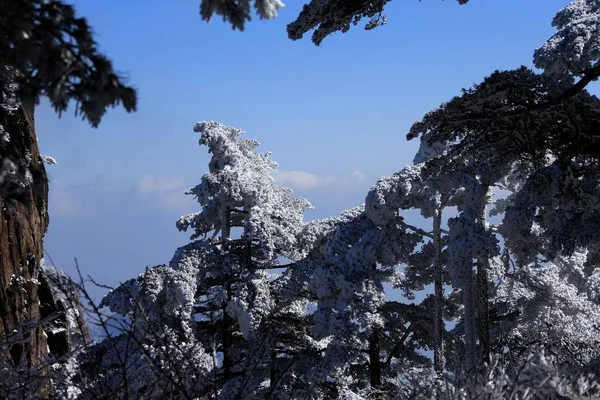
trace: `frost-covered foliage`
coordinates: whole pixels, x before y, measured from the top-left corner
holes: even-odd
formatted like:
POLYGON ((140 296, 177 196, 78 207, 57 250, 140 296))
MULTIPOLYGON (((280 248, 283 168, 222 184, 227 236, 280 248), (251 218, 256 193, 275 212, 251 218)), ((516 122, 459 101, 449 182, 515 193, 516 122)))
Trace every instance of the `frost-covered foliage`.
POLYGON ((114 107, 122 103, 127 112, 136 111, 137 95, 133 88, 123 83, 124 79, 114 71, 111 61, 104 55, 99 52, 86 19, 76 15, 74 7, 61 1, 27 0, 4 0, 3 5, 3 17, 0 22, 0 34, 4 39, 1 44, 0 79, 0 104, 14 98, 10 91, 5 90, 7 84, 18 83, 17 99, 25 104, 29 110, 38 103, 42 95, 47 96, 53 108, 60 114, 66 111, 71 100, 76 103, 75 115, 79 114, 93 126, 97 127, 108 107, 114 107))
POLYGON ((598 216, 600 200, 597 188, 600 182, 599 160, 594 160, 587 157, 575 157, 569 161, 558 160, 532 174, 506 209, 506 214, 500 229, 506 238, 506 242, 520 264, 527 264, 534 261, 539 254, 551 259, 562 253, 571 254, 576 248, 594 246, 598 241, 598 216))
POLYGON ((498 346, 515 349, 522 348, 535 343, 556 355, 560 361, 581 367, 600 356, 600 306, 598 289, 595 276, 586 273, 587 251, 576 252, 570 257, 558 256, 551 262, 540 265, 529 265, 518 269, 512 274, 506 277, 498 289, 495 301, 505 314, 514 316, 503 321, 497 326, 495 336, 498 346))
POLYGON ((56 164, 56 159, 50 156, 46 155, 40 155, 41 160, 45 163, 49 165, 53 165, 56 164))
POLYGON ((106 296, 99 304, 124 317, 110 319, 105 323, 120 333, 111 335, 89 350, 79 359, 83 373, 78 386, 84 393, 79 398, 92 398, 105 391, 110 391, 113 395, 152 398, 174 396, 182 398, 205 390, 211 381, 209 373, 214 367, 213 359, 208 353, 197 335, 195 323, 192 313, 195 302, 197 275, 188 270, 178 270, 165 266, 158 266, 148 270, 137 278, 125 282, 106 296))
POLYGON ((193 327, 189 325, 192 318, 192 315, 197 278, 195 274, 163 266, 159 266, 150 269, 137 278, 125 282, 102 299, 100 307, 106 306, 112 311, 125 316, 130 316, 134 331, 144 332, 159 329, 163 324, 172 328, 175 322, 180 325, 180 329, 185 333, 191 333, 193 327))
MULTIPOLYGON (((289 38, 293 40, 301 39, 306 33, 314 29, 312 40, 316 45, 320 45, 325 38, 333 33, 340 31, 344 33, 348 31, 352 25, 356 25, 364 18, 370 18, 364 29, 369 30, 386 23, 387 17, 384 13, 384 7, 391 0, 354 0, 350 1, 342 0, 310 0, 303 8, 295 21, 289 24, 287 30, 289 38)), ((244 30, 246 23, 252 19, 252 0, 235 1, 225 0, 201 0, 200 7, 200 15, 203 20, 210 21, 214 14, 222 16, 223 20, 230 23, 233 29, 244 30)), ((280 9, 285 6, 281 0, 254 0, 254 8, 261 19, 271 19, 277 16, 280 9)), ((469 0, 457 0, 459 4, 466 4, 469 0)))
MULTIPOLYGON (((206 386, 208 372, 212 367, 212 359, 205 351, 194 335, 190 311, 183 305, 193 303, 195 276, 187 280, 192 282, 186 287, 186 277, 184 273, 164 267, 156 267, 112 291, 99 305, 121 313, 125 318, 117 318, 103 315, 97 308, 92 308, 92 320, 102 328, 106 337, 102 342, 95 344, 87 342, 76 351, 69 352, 65 362, 57 365, 54 372, 56 383, 54 387, 57 396, 64 398, 90 399, 107 396, 113 398, 163 398, 167 396, 183 397, 201 390, 206 386), (186 292, 192 292, 192 301, 185 297, 186 292)), ((73 295, 63 290, 61 299, 72 299, 73 295)), ((67 326, 71 319, 67 313, 67 326)))
MULTIPOLYGON (((251 20, 252 15, 251 10, 252 0, 235 1, 223 0, 201 0, 200 7, 200 15, 203 20, 210 21, 214 14, 222 16, 223 20, 231 23, 233 29, 238 29, 243 32, 246 22, 251 20)), ((256 11, 261 19, 271 19, 276 17, 279 10, 285 6, 281 0, 254 0, 254 6, 256 11)))
MULTIPOLYGON (((290 190, 276 185, 271 175, 277 164, 270 160, 270 154, 255 153, 258 142, 243 138, 241 130, 210 121, 198 123, 193 130, 201 134, 200 144, 207 146, 210 154, 209 171, 202 178, 201 183, 188 192, 197 198, 203 210, 181 218, 176 225, 181 230, 192 229, 194 241, 177 249, 169 265, 152 268, 136 279, 125 282, 106 296, 100 304, 125 317, 127 330, 134 335, 136 370, 141 371, 154 382, 167 379, 160 387, 173 391, 181 390, 211 394, 223 399, 243 397, 250 393, 268 389, 269 371, 248 371, 248 362, 261 363, 269 359, 274 343, 262 340, 274 315, 290 315, 290 310, 276 309, 272 278, 266 270, 278 267, 279 257, 299 257, 302 252, 296 244, 303 225, 303 211, 311 205, 306 200, 292 197, 290 190), (190 353, 194 354, 194 360, 186 360, 190 353), (183 348, 170 350, 179 343, 183 348), (192 366, 196 368, 190 376, 192 366)), ((119 356, 109 349, 115 346, 106 340, 102 344, 113 358, 119 356)), ((118 368, 111 376, 105 379, 120 379, 118 368)), ((126 333, 116 344, 129 337, 126 333)), ((296 312, 295 317, 301 319, 302 315, 296 312)), ((148 389, 140 386, 137 391, 148 389)))
MULTIPOLYGON (((515 399, 529 400, 590 399, 600 398, 600 386, 598 382, 596 373, 587 369, 572 369, 568 366, 560 363, 554 356, 535 346, 523 349, 522 355, 513 359, 500 355, 495 355, 491 357, 490 361, 483 364, 479 372, 466 382, 451 380, 436 390, 436 398, 447 400, 467 400, 484 398, 492 400, 515 399)), ((432 394, 428 393, 413 397, 417 399, 433 398, 432 394)))
POLYGON ((416 207, 424 203, 424 193, 425 187, 421 173, 422 164, 414 166, 409 166, 391 176, 380 179, 374 187, 369 192, 366 199, 365 211, 370 220, 379 225, 385 226, 390 223, 395 223, 400 216, 399 209, 407 209, 416 207))
MULTIPOLYGON (((58 372, 64 376, 63 397, 85 399, 101 396, 157 398, 388 399, 468 399, 479 396, 501 399, 508 392, 525 399, 551 399, 566 395, 595 397, 598 389, 591 375, 597 372, 600 310, 600 251, 593 228, 598 178, 595 160, 589 155, 564 162, 564 154, 549 148, 531 158, 493 161, 470 156, 448 159, 448 150, 461 145, 456 136, 445 137, 445 127, 433 121, 421 140, 439 144, 416 164, 378 181, 367 194, 365 206, 354 207, 337 217, 303 223, 303 211, 310 205, 306 200, 293 198, 290 191, 276 185, 270 175, 277 166, 266 154, 255 153, 258 142, 243 138, 241 131, 215 122, 198 123, 196 129, 211 155, 208 171, 191 191, 203 209, 179 220, 177 228, 193 230, 193 241, 177 249, 169 264, 155 267, 111 291, 100 304, 117 314, 99 321, 119 331, 62 364, 58 372), (485 219, 487 206, 493 203, 490 187, 496 184, 511 193, 493 208, 505 217, 499 230, 485 219), (408 298, 435 282, 436 290, 417 303, 389 300, 387 290, 399 290, 408 298), (434 222, 432 231, 407 223, 402 210, 416 210, 434 222), (442 229, 441 210, 452 205, 459 214, 446 219, 447 228, 442 229), (463 316, 452 332, 445 329, 443 321, 463 316), (450 168, 436 174, 439 162, 449 162, 450 168), (436 353, 435 374, 428 354, 428 350, 436 353), (291 260, 291 264, 279 265, 282 256, 291 260), (282 271, 274 275, 267 270, 278 268, 282 271), (485 337, 493 346, 484 348, 485 337), (454 289, 444 295, 446 285, 454 289)), ((470 140, 472 132, 463 132, 462 142, 470 140)))
POLYGON ((29 167, 32 161, 32 154, 26 153, 24 157, 18 157, 18 151, 12 150, 11 131, 15 127, 3 124, 12 119, 18 119, 18 108, 20 105, 18 98, 18 85, 13 82, 0 82, 2 88, 4 101, 0 101, 0 116, 4 119, 4 123, 0 121, 0 196, 7 197, 30 185, 33 181, 33 177, 29 167))
POLYGON ((84 365, 83 369, 92 368, 101 378, 100 382, 94 382, 94 389, 106 386, 113 388, 125 386, 123 368, 136 371, 126 376, 130 383, 129 390, 134 397, 143 394, 149 398, 157 398, 175 395, 184 397, 204 390, 209 384, 209 372, 214 368, 213 360, 197 337, 192 315, 197 276, 163 266, 159 266, 148 270, 137 278, 123 284, 104 298, 101 304, 126 317, 121 335, 105 339, 93 351, 97 353, 106 352, 98 365, 84 365))
MULTIPOLYGON (((590 298, 588 287, 594 287, 594 271, 598 263, 597 251, 598 157, 597 131, 600 120, 600 101, 582 89, 596 60, 597 1, 575 1, 558 14, 554 22, 560 31, 535 56, 537 65, 546 69, 546 74, 537 74, 524 67, 511 71, 496 71, 482 82, 434 110, 412 126, 407 138, 420 137, 422 143, 414 162, 422 164, 423 181, 434 179, 429 185, 441 194, 451 194, 444 205, 456 205, 460 215, 448 220, 447 266, 455 288, 463 289, 463 322, 458 328, 465 334, 467 362, 474 366, 473 350, 477 344, 479 355, 478 366, 485 360, 485 339, 491 333, 492 339, 504 343, 497 335, 508 330, 518 336, 519 324, 531 324, 529 336, 534 337, 549 319, 562 319, 562 324, 547 323, 553 327, 546 336, 566 353, 580 351, 587 354, 587 361, 595 355, 573 329, 580 329, 597 318, 593 294, 590 298), (495 186, 508 191, 508 196, 495 202, 492 212, 505 218, 497 229, 485 221, 490 188, 495 186), (579 250, 588 254, 574 273, 565 273, 565 264, 574 264, 579 250), (563 75, 584 76, 580 83, 567 87, 574 81, 555 76, 557 71, 563 75), (565 337, 573 336, 573 342, 556 342, 561 335, 565 337), (505 245, 501 258, 499 244, 505 245), (576 282, 571 279, 573 275, 581 276, 576 282)), ((510 350, 527 348, 531 343, 524 340, 507 345, 510 350)), ((588 335, 592 343, 596 343, 595 335, 588 335)))
POLYGON ((210 296, 224 296, 218 303, 222 301, 228 314, 237 321, 246 338, 259 326, 261 321, 274 307, 269 288, 268 277, 262 268, 275 268, 278 264, 278 257, 294 258, 298 256, 296 241, 302 227, 304 210, 311 207, 307 200, 292 197, 291 190, 275 184, 271 175, 277 164, 269 159, 270 153, 263 154, 254 152, 259 142, 243 138, 241 130, 225 126, 216 122, 199 122, 193 130, 201 134, 200 144, 207 146, 212 156, 209 165, 209 172, 202 177, 202 182, 188 193, 196 197, 202 208, 201 212, 182 217, 177 224, 180 230, 194 229, 193 238, 210 234, 213 239, 220 234, 222 242, 209 245, 222 252, 223 261, 212 265, 203 263, 202 258, 194 259, 198 247, 205 247, 207 242, 193 243, 177 251, 171 266, 180 269, 179 264, 214 268, 208 277, 219 282, 219 293, 212 293, 215 289, 210 287, 210 296), (232 228, 241 228, 241 235, 237 237, 232 236, 232 228))
POLYGON ((363 210, 359 208, 351 211, 353 219, 337 229, 335 235, 331 235, 323 249, 324 259, 316 265, 311 277, 309 287, 317 296, 317 309, 314 316, 315 323, 313 333, 317 339, 330 338, 322 363, 313 370, 314 378, 325 382, 327 378, 340 380, 343 387, 343 381, 349 378, 348 368, 353 364, 359 364, 365 355, 361 351, 371 334, 383 326, 383 321, 378 312, 386 300, 377 268, 376 245, 383 239, 381 234, 363 214, 363 210))
POLYGON ((600 100, 584 91, 563 102, 556 104, 547 103, 550 95, 559 94, 560 90, 552 78, 536 74, 525 68, 509 71, 496 71, 482 82, 428 114, 423 119, 412 126, 407 136, 411 139, 421 136, 421 155, 436 148, 440 157, 430 163, 439 172, 441 167, 462 163, 476 156, 478 160, 485 160, 490 169, 502 176, 505 167, 520 159, 544 165, 549 151, 554 157, 582 153, 597 156, 597 137, 593 133, 597 129, 600 113, 600 100))
POLYGON ((552 22, 552 26, 556 27, 557 31, 545 44, 534 52, 534 63, 537 68, 543 69, 551 75, 561 77, 568 82, 572 81, 569 77, 580 77, 591 72, 593 68, 597 69, 600 56, 600 0, 575 0, 557 13, 552 22))
MULTIPOLYGON (((305 4, 300 14, 296 20, 288 25, 288 35, 293 40, 301 39, 306 33, 314 29, 312 40, 318 46, 326 37, 335 32, 340 31, 344 33, 348 31, 352 25, 356 25, 364 18, 371 18, 364 28, 368 30, 385 23, 386 18, 383 12, 385 5, 391 0, 354 0, 350 1, 344 0, 312 0, 307 4, 305 4)), ((466 4, 469 0, 457 0, 459 4, 466 4)))
POLYGON ((331 397, 333 388, 336 398, 358 398, 384 390, 389 391, 395 375, 415 365, 426 366, 429 360, 418 355, 418 350, 424 343, 431 344, 427 330, 431 328, 431 321, 424 306, 387 302, 382 284, 398 281, 397 264, 408 262, 422 236, 418 229, 405 224, 399 214, 400 206, 407 207, 418 203, 421 196, 420 168, 407 168, 389 179, 381 180, 371 191, 367 199, 367 207, 358 207, 345 211, 340 217, 307 223, 300 235, 300 244, 306 256, 275 281, 280 297, 293 304, 293 298, 306 293, 316 301, 311 332, 313 338, 322 342, 323 354, 305 374, 303 379, 320 393, 309 398, 331 397))
POLYGON ((181 218, 176 225, 181 230, 194 229, 193 239, 212 233, 212 238, 220 234, 229 239, 231 228, 238 227, 243 229, 243 240, 253 244, 254 250, 252 255, 258 263, 272 263, 276 254, 293 258, 295 240, 302 224, 304 210, 312 206, 304 199, 291 197, 291 190, 275 184, 271 174, 278 165, 269 159, 271 153, 254 153, 259 142, 241 137, 243 131, 212 121, 198 123, 193 130, 201 134, 200 144, 207 146, 212 156, 209 165, 209 172, 202 177, 202 182, 187 193, 194 195, 202 207, 202 211, 181 218))
POLYGON ((303 212, 311 205, 306 200, 293 197, 290 190, 276 185, 271 175, 278 164, 270 160, 270 154, 255 153, 258 142, 243 138, 241 130, 210 121, 198 123, 193 130, 201 134, 200 144, 207 146, 211 156, 208 173, 203 176, 201 183, 188 193, 196 197, 203 208, 201 212, 181 218, 177 225, 180 230, 194 229, 193 239, 210 235, 209 239, 198 240, 179 249, 169 265, 176 270, 196 270, 197 286, 195 309, 200 325, 205 324, 205 339, 214 352, 213 357, 222 354, 222 372, 226 381, 220 398, 233 398, 265 389, 263 384, 269 377, 269 372, 245 372, 248 361, 262 362, 271 356, 268 349, 274 345, 266 334, 261 342, 258 335, 263 335, 271 317, 281 311, 276 308, 272 279, 266 270, 279 267, 279 257, 298 258, 302 254, 296 242, 303 227, 303 212), (215 341, 222 343, 217 351, 215 341), (217 328, 220 333, 215 337, 217 328))

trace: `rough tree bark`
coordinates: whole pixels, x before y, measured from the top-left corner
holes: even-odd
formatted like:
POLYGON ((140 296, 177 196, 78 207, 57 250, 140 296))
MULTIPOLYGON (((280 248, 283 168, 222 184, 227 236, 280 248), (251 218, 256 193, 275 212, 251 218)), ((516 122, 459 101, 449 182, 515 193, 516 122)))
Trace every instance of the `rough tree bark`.
MULTIPOLYGON (((481 362, 487 362, 490 352, 489 327, 489 288, 488 267, 489 261, 487 257, 482 257, 477 260, 477 296, 478 318, 479 353, 481 362)), ((480 211, 480 219, 479 223, 484 227, 486 223, 486 203, 482 201, 482 208, 480 211)), ((482 185, 485 194, 489 189, 489 185, 482 185)))
POLYGON ((92 338, 85 319, 85 311, 82 304, 79 288, 64 271, 53 268, 42 268, 39 273, 39 286, 38 291, 40 302, 40 319, 48 322, 44 324, 44 330, 47 338, 49 353, 59 361, 65 361, 78 349, 86 347, 91 343, 92 338))
POLYGON ((465 271, 466 275, 463 290, 464 319, 465 339, 465 348, 466 372, 469 374, 475 371, 476 365, 476 347, 477 335, 475 323, 475 316, 476 310, 473 286, 473 273, 472 264, 465 266, 465 271))
POLYGON ((381 373, 382 371, 380 357, 380 329, 375 329, 371 335, 369 339, 369 358, 370 380, 371 388, 376 389, 380 387, 382 383, 381 373))
POLYGON ((47 353, 47 343, 41 326, 36 326, 40 316, 40 311, 37 280, 39 276, 41 260, 43 256, 43 240, 49 221, 47 209, 48 199, 48 182, 44 166, 40 156, 34 124, 34 111, 20 106, 0 105, 0 130, 3 136, 0 151, 0 339, 4 342, 9 341, 12 334, 21 331, 25 340, 20 343, 8 347, 8 354, 2 354, 14 364, 25 362, 30 365, 37 365, 47 353))
POLYGON ((487 260, 479 259, 477 266, 477 278, 478 322, 479 352, 481 362, 487 362, 489 357, 490 351, 489 328, 489 300, 488 275, 487 260))
POLYGON ((444 330, 443 313, 443 267, 441 257, 441 225, 443 204, 440 204, 435 211, 433 231, 433 241, 435 254, 434 263, 434 293, 435 297, 434 310, 434 368, 439 377, 444 371, 443 349, 443 334, 444 330))
MULTIPOLYGON (((221 338, 222 342, 223 366, 223 376, 225 381, 228 381, 232 375, 231 370, 233 366, 232 345, 233 347, 233 333, 232 331, 234 323, 233 319, 229 315, 227 311, 227 303, 224 303, 222 309, 221 338)), ((229 208, 226 206, 221 215, 222 226, 221 239, 223 243, 229 241, 231 234, 231 219, 230 221, 231 212, 229 208)), ((229 302, 232 298, 231 282, 224 282, 224 287, 226 288, 227 298, 229 302)))

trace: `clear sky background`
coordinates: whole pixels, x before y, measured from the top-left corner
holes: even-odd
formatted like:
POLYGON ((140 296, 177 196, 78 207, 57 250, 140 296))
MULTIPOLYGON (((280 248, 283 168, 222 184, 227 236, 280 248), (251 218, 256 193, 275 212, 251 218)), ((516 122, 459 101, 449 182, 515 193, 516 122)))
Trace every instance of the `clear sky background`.
POLYGON ((294 42, 287 38, 285 27, 300 11, 303 1, 289 0, 276 19, 264 22, 255 17, 244 32, 234 31, 218 17, 207 24, 198 16, 198 0, 80 0, 75 3, 78 13, 87 18, 97 35, 98 44, 139 91, 139 111, 129 115, 121 109, 110 110, 97 130, 67 112, 59 119, 45 101, 37 108, 36 123, 41 152, 54 157, 59 164, 47 167, 50 180, 50 225, 44 246, 56 265, 73 275, 75 256, 83 272, 102 283, 113 286, 142 272, 145 267, 168 262, 177 247, 188 242, 189 234, 176 231, 176 218, 199 210, 197 203, 183 192, 196 185, 207 169, 208 155, 191 129, 199 120, 214 120, 246 130, 247 136, 261 142, 260 151, 271 151, 280 168, 276 179, 313 203, 316 209, 307 213, 307 220, 335 215, 362 202, 368 190, 381 176, 389 175, 411 163, 418 144, 404 138, 413 122, 497 69, 512 69, 521 65, 532 66, 532 54, 554 31, 550 24, 555 13, 569 2, 565 0, 472 0, 462 7, 454 0, 394 0, 387 7, 388 25, 366 32, 359 26, 327 38, 319 48, 307 38, 294 42))

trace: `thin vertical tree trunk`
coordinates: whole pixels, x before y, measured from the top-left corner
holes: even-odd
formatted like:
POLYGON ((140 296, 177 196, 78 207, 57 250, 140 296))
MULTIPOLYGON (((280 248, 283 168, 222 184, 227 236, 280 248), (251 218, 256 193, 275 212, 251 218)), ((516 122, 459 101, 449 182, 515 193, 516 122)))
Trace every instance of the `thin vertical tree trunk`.
POLYGON ((443 311, 443 274, 441 258, 441 225, 443 204, 440 204, 435 211, 433 229, 433 242, 435 255, 434 262, 434 295, 435 299, 434 308, 434 369, 438 376, 442 374, 444 369, 443 350, 443 334, 444 330, 443 311))
MULTIPOLYGON (((479 347, 480 358, 482 362, 488 361, 490 351, 489 328, 489 289, 488 268, 489 260, 485 257, 478 258, 477 267, 477 289, 478 323, 478 333, 480 348, 479 347)), ((479 223, 484 227, 486 223, 486 202, 482 201, 482 208, 480 211, 480 219, 479 223)), ((489 187, 488 185, 482 185, 485 194, 487 194, 489 187)))
POLYGON ((465 343, 466 349, 465 353, 466 363, 466 372, 469 374, 474 372, 476 364, 476 337, 475 314, 475 305, 473 287, 473 270, 471 262, 465 269, 465 284, 463 288, 464 321, 465 337, 465 343))
MULTIPOLYGON (((382 371, 382 367, 380 357, 380 335, 381 333, 380 328, 375 328, 369 338, 369 358, 370 380, 371 388, 376 389, 381 386, 382 381, 381 377, 382 371)), ((372 269, 374 273, 377 269, 377 263, 372 263, 372 269)))
POLYGON ((489 296, 487 263, 486 260, 478 260, 477 276, 478 322, 478 334, 480 347, 479 351, 481 360, 483 362, 488 362, 490 352, 489 329, 489 306, 488 302, 489 296))
MULTIPOLYGON (((233 342, 233 335, 232 331, 233 327, 233 323, 232 319, 227 312, 227 303, 225 303, 222 308, 222 314, 221 335, 223 350, 223 373, 225 381, 229 380, 231 377, 231 370, 233 366, 233 362, 231 353, 233 342)), ((230 219, 230 209, 226 206, 222 211, 221 219, 222 225, 221 239, 224 244, 230 239, 231 224, 230 219)), ((227 301, 231 300, 231 283, 228 282, 223 283, 227 293, 227 301)))
MULTIPOLYGON (((226 307, 223 307, 222 312, 223 313, 222 320, 221 329, 223 352, 223 376, 226 382, 231 378, 231 371, 233 366, 233 362, 231 353, 233 341, 232 330, 233 323, 231 317, 227 313, 226 307)), ((230 292, 228 289, 228 297, 230 292)))
POLYGON ((275 350, 271 349, 270 356, 270 371, 269 375, 270 385, 271 388, 274 388, 276 384, 277 378, 276 362, 277 360, 277 353, 275 350))
POLYGON ((381 386, 382 381, 381 378, 381 372, 380 349, 380 333, 379 329, 374 330, 369 339, 369 357, 370 379, 371 388, 375 389, 381 386))
POLYGON ((40 311, 37 281, 43 255, 43 240, 49 221, 47 210, 48 200, 48 182, 44 166, 40 156, 34 124, 34 112, 21 106, 12 108, 0 104, 0 293, 0 344, 10 340, 10 334, 21 329, 25 340, 8 347, 2 346, 0 348, 5 354, 0 355, 7 358, 14 364, 24 362, 29 365, 38 365, 47 353, 47 344, 41 325, 27 330, 27 324, 34 324, 39 321, 40 311))

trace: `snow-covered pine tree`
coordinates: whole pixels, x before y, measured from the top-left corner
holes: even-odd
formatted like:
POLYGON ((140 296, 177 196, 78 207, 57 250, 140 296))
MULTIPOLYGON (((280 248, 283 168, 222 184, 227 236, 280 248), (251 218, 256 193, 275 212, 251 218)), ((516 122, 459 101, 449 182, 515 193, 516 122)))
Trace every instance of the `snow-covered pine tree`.
POLYGON ((383 284, 398 281, 397 264, 409 263, 416 247, 423 237, 422 231, 405 223, 400 214, 401 208, 422 203, 422 185, 419 167, 409 167, 389 179, 380 181, 367 196, 367 206, 348 210, 340 216, 306 224, 299 236, 299 250, 305 256, 276 281, 280 294, 279 299, 287 299, 290 304, 305 296, 316 301, 312 327, 313 349, 322 348, 322 357, 315 358, 312 365, 296 371, 308 389, 294 391, 294 398, 330 398, 334 397, 393 395, 402 383, 398 376, 413 376, 415 367, 427 368, 431 362, 418 352, 424 348, 433 348, 432 337, 429 333, 432 327, 431 309, 433 305, 431 299, 416 305, 386 300, 383 284))
MULTIPOLYGON (((395 361, 408 355, 411 368, 416 363, 428 364, 428 360, 417 355, 418 334, 407 338, 412 332, 410 322, 422 322, 428 319, 420 309, 386 301, 383 284, 397 280, 396 266, 401 262, 406 261, 421 238, 421 234, 401 225, 402 219, 395 214, 381 226, 370 219, 363 206, 345 211, 340 217, 308 223, 303 231, 303 241, 312 251, 278 280, 282 292, 291 298, 306 290, 316 298, 312 334, 323 349, 322 356, 307 369, 300 379, 309 387, 302 395, 295 393, 296 398, 346 398, 353 396, 366 396, 388 391, 395 381, 399 366, 395 361)), ((414 331, 420 331, 415 323, 414 331)))
MULTIPOLYGON (((189 345, 196 343, 200 349, 196 354, 212 354, 208 367, 204 357, 199 364, 204 372, 203 383, 198 383, 196 391, 221 398, 242 398, 269 388, 271 355, 274 350, 274 343, 269 342, 270 335, 260 335, 275 309, 275 300, 272 289, 272 277, 267 270, 280 268, 279 257, 297 257, 296 241, 303 224, 303 213, 310 205, 307 200, 292 197, 291 190, 276 185, 271 175, 277 164, 270 160, 270 153, 255 153, 258 142, 242 137, 243 131, 212 121, 198 123, 193 130, 201 134, 200 144, 207 146, 210 154, 209 170, 202 178, 201 183, 187 193, 196 197, 202 208, 199 212, 182 217, 177 223, 178 229, 185 231, 191 228, 193 242, 178 249, 168 267, 154 268, 111 292, 103 301, 112 311, 125 315, 136 316, 134 332, 148 332, 148 322, 157 323, 164 329, 179 329, 179 340, 189 345)), ((155 335, 144 334, 146 340, 153 342, 155 335)))
MULTIPOLYGON (((421 209, 421 214, 426 218, 433 218, 433 228, 430 233, 420 229, 423 241, 418 250, 413 253, 403 267, 403 278, 394 283, 394 288, 402 290, 403 296, 410 300, 415 298, 413 292, 423 290, 430 284, 434 284, 434 292, 432 296, 428 296, 422 304, 427 311, 433 305, 433 337, 434 369, 440 375, 444 370, 444 352, 443 339, 445 335, 444 320, 444 304, 443 285, 449 283, 447 273, 443 267, 447 256, 444 251, 446 239, 441 230, 443 210, 448 200, 448 194, 440 194, 441 185, 436 185, 435 180, 423 175, 423 165, 416 162, 416 167, 408 167, 389 177, 381 178, 376 185, 372 188, 367 197, 367 208, 377 210, 385 207, 389 215, 396 214, 403 209, 421 209), (410 196, 405 195, 410 192, 410 196)), ((409 325, 412 329, 415 325, 409 325)))
MULTIPOLYGON (((203 176, 201 184, 191 190, 203 208, 201 212, 182 217, 177 224, 180 230, 194 229, 193 238, 211 234, 213 242, 219 233, 221 238, 214 242, 226 256, 228 269, 218 264, 203 272, 207 276, 197 282, 207 287, 201 288, 202 300, 208 308, 199 309, 205 320, 219 324, 223 358, 223 375, 227 383, 223 390, 234 397, 257 390, 258 386, 269 380, 269 369, 265 367, 265 372, 252 372, 255 367, 270 362, 272 343, 262 343, 252 355, 235 343, 237 332, 241 333, 245 341, 265 341, 268 337, 259 335, 260 327, 275 310, 275 301, 271 289, 271 278, 267 271, 271 269, 280 268, 279 257, 294 259, 297 255, 296 245, 297 235, 302 228, 304 211, 311 206, 306 200, 292 197, 290 190, 275 184, 271 174, 278 165, 269 159, 270 153, 262 154, 253 152, 259 142, 242 138, 242 131, 213 122, 204 122, 196 125, 195 131, 201 133, 200 143, 207 146, 212 156, 209 166, 209 172, 203 176)), ((200 240, 179 249, 171 264, 175 269, 193 262, 195 249, 200 240)))
POLYGON ((163 265, 149 269, 135 278, 123 283, 104 297, 99 306, 104 306, 120 317, 105 317, 97 310, 95 314, 107 337, 80 357, 80 376, 70 379, 81 393, 80 398, 95 398, 108 395, 112 398, 142 398, 155 399, 169 397, 186 399, 211 390, 214 384, 213 370, 214 365, 208 349, 197 334, 193 313, 196 289, 196 276, 188 270, 177 270, 163 265))
MULTIPOLYGON (((444 129, 434 112, 412 126, 411 133, 421 137, 421 145, 414 162, 423 162, 423 178, 427 183, 429 195, 421 208, 423 216, 434 216, 434 228, 441 223, 439 214, 444 206, 456 206, 459 212, 458 217, 448 219, 447 253, 448 271, 452 279, 454 288, 462 291, 464 312, 462 328, 464 332, 466 370, 473 371, 476 366, 476 346, 478 340, 480 357, 484 361, 489 354, 489 290, 490 282, 489 269, 490 259, 498 254, 496 240, 486 220, 486 207, 491 200, 489 190, 501 176, 504 167, 490 168, 487 162, 470 158, 453 160, 451 167, 447 165, 443 170, 437 169, 435 163, 448 154, 452 146, 451 142, 439 134, 438 129, 444 129), (476 276, 472 273, 476 265, 476 276)), ((432 244, 436 247, 436 237, 432 244)), ((441 284, 438 280, 438 291, 441 284)), ((441 112, 443 105, 437 112, 441 112)))
POLYGON ((598 45, 600 41, 600 31, 598 27, 600 19, 600 0, 574 0, 556 14, 551 25, 557 28, 556 33, 539 48, 535 50, 533 60, 536 67, 544 70, 545 74, 555 79, 557 83, 566 88, 561 97, 565 98, 573 95, 582 90, 590 83, 600 77, 600 53, 598 45))
MULTIPOLYGON (((411 128, 408 139, 420 136, 426 151, 436 153, 426 166, 432 176, 442 176, 444 171, 484 168, 495 175, 482 180, 483 175, 478 172, 471 173, 469 179, 476 179, 481 184, 494 185, 510 172, 515 181, 514 166, 524 167, 517 178, 516 190, 501 204, 507 213, 500 230, 504 234, 508 258, 512 252, 521 267, 533 262, 541 254, 550 260, 561 254, 569 256, 575 249, 592 244, 594 235, 588 227, 596 223, 595 195, 590 189, 596 184, 597 140, 594 132, 598 125, 598 100, 582 89, 597 76, 597 1, 577 0, 558 13, 553 23, 559 30, 535 55, 536 66, 545 68, 545 75, 538 75, 524 67, 513 71, 495 72, 482 82, 428 114, 411 128)), ((464 233, 454 238, 463 239, 473 238, 472 225, 478 218, 474 210, 462 225, 464 233)), ((451 236, 453 226, 461 220, 456 218, 450 225, 451 236)), ((485 226, 480 216, 479 226, 485 226)), ((464 251, 455 253, 464 256, 464 251)))

